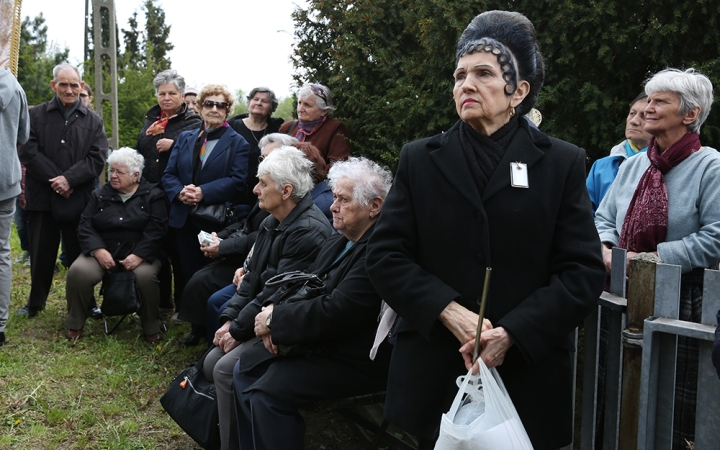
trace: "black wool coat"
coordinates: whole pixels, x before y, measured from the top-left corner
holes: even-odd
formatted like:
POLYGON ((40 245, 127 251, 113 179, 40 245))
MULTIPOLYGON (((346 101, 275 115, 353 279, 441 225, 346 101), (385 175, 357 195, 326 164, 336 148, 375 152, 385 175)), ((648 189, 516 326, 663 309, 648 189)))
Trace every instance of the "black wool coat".
MULTIPOLYGON (((52 189, 49 179, 64 175, 73 191, 69 198, 82 197, 82 206, 86 205, 95 186, 95 179, 102 173, 107 157, 108 143, 102 120, 98 115, 87 109, 81 101, 66 121, 58 101, 56 96, 48 102, 38 105, 30 110, 30 136, 28 142, 18 150, 19 161, 27 168, 25 185, 27 205, 26 209, 30 211, 51 211, 51 202, 64 201, 52 189)), ((77 213, 78 219, 81 212, 81 208, 77 213)))
POLYGON ((87 256, 96 249, 104 248, 112 254, 122 245, 132 244, 132 253, 151 263, 157 258, 167 232, 167 213, 164 192, 151 183, 142 179, 136 191, 128 201, 123 202, 116 190, 108 182, 94 192, 81 217, 78 232, 78 236, 82 251, 87 256))
POLYGON ((221 314, 219 320, 220 326, 229 320, 233 320, 229 331, 233 338, 242 342, 254 337, 254 317, 260 311, 263 300, 277 289, 265 287, 265 281, 279 273, 297 270, 305 270, 312 264, 326 240, 332 233, 332 228, 322 212, 314 203, 309 191, 281 223, 273 216, 268 216, 261 224, 248 267, 248 274, 244 277, 237 294, 232 297, 227 307, 221 314), (253 323, 239 317, 242 311, 247 315, 252 315, 253 323))
POLYGON ((170 155, 174 148, 174 144, 169 151, 163 152, 158 152, 156 145, 159 140, 165 138, 174 140, 184 131, 201 128, 202 120, 196 112, 187 108, 187 105, 183 103, 177 115, 168 121, 164 133, 157 135, 147 135, 146 131, 154 122, 160 119, 161 113, 161 109, 159 105, 153 106, 146 114, 143 126, 139 134, 135 148, 145 159, 145 163, 142 175, 142 178, 154 183, 159 183, 162 188, 161 179, 167 165, 170 155))
POLYGON ((547 136, 522 121, 482 195, 478 191, 459 140, 459 122, 445 134, 407 144, 402 151, 396 177, 368 248, 367 265, 371 280, 383 298, 401 316, 396 329, 397 340, 392 357, 385 410, 387 419, 428 440, 436 437, 442 412, 447 412, 456 393, 455 377, 467 373, 458 350, 461 344, 440 322, 437 315, 453 300, 473 311, 478 311, 486 265, 493 268, 485 317, 496 327, 504 327, 515 341, 498 369, 536 450, 559 448, 571 442, 572 398, 573 330, 583 322, 601 293, 605 274, 585 181, 585 152, 574 145, 547 136), (511 165, 514 161, 527 164, 529 188, 511 187, 511 165))
POLYGON ((264 363, 264 373, 248 390, 262 390, 294 406, 300 406, 310 401, 365 394, 380 391, 385 388, 391 346, 386 343, 381 346, 374 361, 369 358, 377 327, 382 300, 370 281, 365 265, 367 242, 375 227, 370 227, 337 263, 333 264, 349 240, 339 233, 329 238, 313 264, 306 272, 319 275, 324 281, 327 294, 308 300, 277 305, 273 309, 271 337, 275 345, 303 345, 310 353, 304 356, 277 356, 270 354, 261 341, 245 352, 240 358, 240 372, 250 371, 264 363))

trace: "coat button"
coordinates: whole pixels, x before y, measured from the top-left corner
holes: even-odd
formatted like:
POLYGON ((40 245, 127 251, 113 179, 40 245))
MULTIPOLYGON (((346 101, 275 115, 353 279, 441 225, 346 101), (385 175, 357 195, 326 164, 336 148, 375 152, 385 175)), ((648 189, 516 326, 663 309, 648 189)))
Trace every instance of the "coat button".
POLYGON ((66 142, 63 140, 61 140, 61 143, 63 144, 66 142))
POLYGON ((485 263, 485 258, 483 254, 477 254, 476 257, 477 262, 482 265, 483 264, 485 263))
POLYGON ((124 219, 121 217, 118 219, 121 221, 124 219))

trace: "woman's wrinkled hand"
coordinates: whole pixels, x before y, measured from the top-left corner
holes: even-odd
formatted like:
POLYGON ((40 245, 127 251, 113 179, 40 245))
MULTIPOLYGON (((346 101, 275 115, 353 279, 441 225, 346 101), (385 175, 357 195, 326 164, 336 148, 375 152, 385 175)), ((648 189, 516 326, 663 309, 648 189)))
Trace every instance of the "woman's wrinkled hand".
POLYGON ((220 240, 215 232, 212 232, 211 237, 213 243, 207 246, 201 246, 201 250, 205 257, 216 258, 220 257, 219 252, 219 246, 220 240))
POLYGON ((213 341, 213 345, 220 347, 220 341, 224 335, 229 334, 229 330, 231 323, 231 321, 227 321, 217 330, 216 330, 213 341))
POLYGON ((101 267, 105 270, 109 270, 115 266, 115 262, 111 254, 104 248, 100 248, 95 251, 93 255, 101 267))
POLYGON ((174 143, 174 140, 166 138, 164 138, 157 141, 156 148, 159 153, 165 152, 169 151, 172 147, 174 143))
POLYGON ((242 268, 237 269, 234 275, 233 282, 233 284, 238 288, 240 284, 246 272, 245 272, 244 268, 240 267, 242 268))
POLYGON ((477 327, 479 315, 471 311, 452 300, 440 314, 439 318, 445 327, 449 329, 462 345, 463 344, 474 338, 477 333, 477 327))
POLYGON ((138 267, 144 260, 144 259, 134 254, 130 254, 125 259, 118 261, 123 265, 126 270, 131 271, 138 267))
MULTIPOLYGON (((513 344, 513 340, 503 327, 486 329, 484 324, 480 339, 480 345, 481 351, 479 357, 483 359, 487 367, 491 368, 501 365, 508 350, 513 344)), ((472 368, 473 374, 477 374, 479 367, 477 361, 472 360, 475 342, 475 338, 464 344, 460 349, 465 363, 466 369, 470 370, 472 368)))

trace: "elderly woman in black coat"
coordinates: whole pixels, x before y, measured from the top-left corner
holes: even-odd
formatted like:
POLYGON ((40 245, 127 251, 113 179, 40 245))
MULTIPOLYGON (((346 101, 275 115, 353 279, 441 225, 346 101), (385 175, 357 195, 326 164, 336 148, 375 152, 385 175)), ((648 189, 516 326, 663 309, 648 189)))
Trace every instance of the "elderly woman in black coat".
POLYGON ((149 343, 161 340, 158 305, 159 289, 157 275, 161 264, 158 256, 167 228, 167 213, 163 192, 154 184, 141 179, 144 157, 131 148, 122 148, 113 152, 108 159, 110 181, 95 191, 80 220, 78 236, 83 254, 77 258, 68 271, 66 289, 68 312, 66 322, 68 339, 77 339, 81 337, 84 324, 88 314, 88 307, 93 301, 93 287, 102 280, 105 271, 112 270, 118 266, 135 272, 139 292, 142 299, 142 306, 139 313, 145 338, 149 343))
POLYGON ((237 449, 232 391, 232 370, 240 355, 255 337, 252 321, 239 321, 239 316, 244 310, 259 312, 263 300, 275 290, 265 286, 265 282, 274 275, 288 271, 307 269, 313 262, 325 240, 332 234, 332 228, 319 208, 315 205, 310 191, 314 185, 311 176, 312 164, 301 151, 292 147, 282 147, 271 152, 260 164, 258 170, 259 181, 254 191, 258 195, 259 207, 271 214, 261 224, 248 265, 248 273, 243 276, 236 293, 220 316, 220 327, 215 333, 214 348, 204 360, 205 377, 214 382, 218 393, 218 403, 222 449, 237 449))
POLYGON ((532 127, 521 117, 533 107, 544 80, 544 66, 532 23, 520 13, 490 10, 474 18, 460 38, 456 55, 453 95, 460 120, 446 133, 405 145, 384 211, 368 246, 368 272, 379 293, 400 316, 394 334, 397 339, 391 362, 385 408, 386 418, 419 437, 420 449, 434 448, 442 413, 447 412, 457 391, 456 378, 473 366, 470 357, 475 338, 480 338, 482 360, 490 367, 497 367, 535 449, 556 449, 572 442, 573 369, 573 331, 585 319, 602 291, 604 274, 599 242, 585 185, 585 152, 574 145, 549 137, 532 127), (478 311, 486 267, 493 267, 482 335, 476 336, 478 311))
POLYGON ((374 361, 368 357, 374 340, 382 299, 371 283, 365 267, 366 248, 393 178, 389 171, 364 158, 351 158, 347 161, 336 162, 330 170, 328 178, 335 198, 331 207, 334 227, 341 232, 328 239, 308 273, 315 274, 323 281, 325 293, 307 300, 275 304, 273 297, 266 299, 261 311, 244 309, 237 320, 253 325, 255 335, 262 339, 242 355, 234 373, 240 445, 241 449, 303 449, 304 423, 297 409, 312 401, 372 393, 385 389, 390 349, 387 343, 380 347, 374 361))

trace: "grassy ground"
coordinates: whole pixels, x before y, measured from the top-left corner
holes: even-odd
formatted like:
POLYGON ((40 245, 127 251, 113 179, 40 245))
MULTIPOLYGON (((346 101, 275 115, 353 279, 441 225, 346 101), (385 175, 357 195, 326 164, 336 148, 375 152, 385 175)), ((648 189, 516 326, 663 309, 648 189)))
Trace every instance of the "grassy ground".
MULTIPOLYGON (((7 345, 0 347, 0 449, 187 449, 198 448, 163 410, 158 401, 172 379, 201 351, 197 347, 188 349, 178 345, 176 341, 188 332, 188 325, 172 325, 159 345, 145 344, 137 317, 123 324, 115 335, 105 337, 102 321, 87 320, 84 337, 75 343, 64 339, 66 306, 64 288, 65 270, 56 275, 45 311, 30 319, 14 317, 16 310, 25 305, 30 285, 29 267, 16 264, 13 268, 13 287, 9 322, 6 331, 7 345)), ((13 259, 19 255, 19 244, 13 232, 13 259)))
MULTIPOLYGON (((203 352, 202 346, 186 348, 177 343, 189 332, 189 324, 168 324, 169 329, 160 344, 148 344, 143 339, 138 316, 125 321, 113 335, 105 336, 102 321, 87 320, 82 338, 73 342, 65 340, 65 269, 55 276, 45 311, 33 318, 15 318, 15 312, 26 303, 30 287, 30 268, 16 263, 13 267, 13 287, 9 320, 6 332, 7 344, 0 348, 0 449, 195 449, 199 448, 162 409, 159 399, 176 375, 203 352)), ((337 414, 329 410, 310 410, 303 413, 307 421, 306 449, 355 450, 365 448, 365 444, 352 427, 337 414)), ((14 260, 22 253, 14 228, 11 240, 14 260)))

